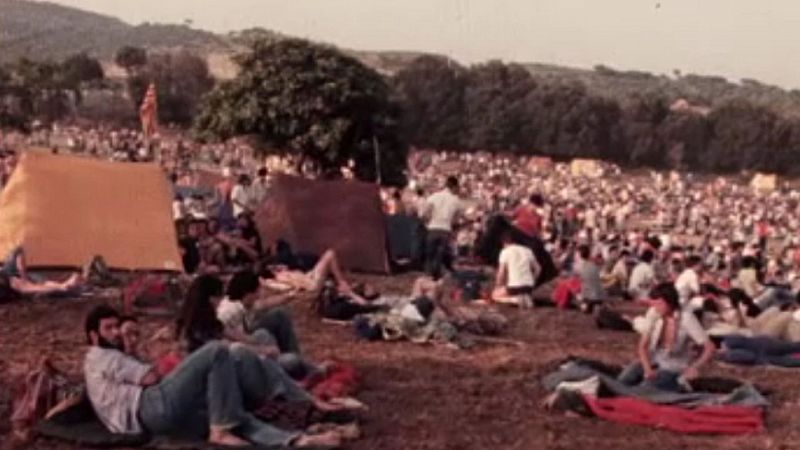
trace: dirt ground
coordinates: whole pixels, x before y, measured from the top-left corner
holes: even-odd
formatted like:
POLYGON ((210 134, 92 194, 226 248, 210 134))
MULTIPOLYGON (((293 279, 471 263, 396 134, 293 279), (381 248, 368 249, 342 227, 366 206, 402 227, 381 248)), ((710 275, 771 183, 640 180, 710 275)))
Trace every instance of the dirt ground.
MULTIPOLYGON (((348 446, 353 450, 466 449, 564 449, 618 450, 623 449, 789 449, 800 448, 800 429, 794 422, 800 415, 800 385, 794 372, 779 369, 712 367, 710 372, 752 381, 775 392, 770 398, 774 406, 769 410, 766 432, 749 437, 696 437, 639 427, 618 425, 597 420, 553 415, 542 410, 539 403, 545 393, 537 381, 549 362, 573 354, 622 364, 634 356, 635 335, 596 330, 589 316, 543 308, 528 312, 505 309, 511 319, 510 337, 524 342, 524 347, 502 346, 485 346, 469 351, 407 343, 369 343, 358 341, 350 328, 322 323, 312 316, 307 305, 293 304, 292 310, 305 352, 316 360, 336 358, 354 363, 363 375, 363 387, 358 397, 372 408, 363 419, 364 438, 348 446)), ((82 299, 78 300, 46 300, 0 305, 0 383, 6 383, 12 367, 45 353, 50 354, 57 365, 77 374, 85 347, 81 329, 84 313, 102 300, 82 299)), ((411 279, 406 276, 388 280, 371 278, 387 292, 404 291, 411 279)), ((7 396, 0 392, 0 443, 7 436, 7 396)), ((30 448, 74 450, 69 446, 40 438, 30 448)), ((166 322, 154 320, 147 327, 153 327, 166 322)))

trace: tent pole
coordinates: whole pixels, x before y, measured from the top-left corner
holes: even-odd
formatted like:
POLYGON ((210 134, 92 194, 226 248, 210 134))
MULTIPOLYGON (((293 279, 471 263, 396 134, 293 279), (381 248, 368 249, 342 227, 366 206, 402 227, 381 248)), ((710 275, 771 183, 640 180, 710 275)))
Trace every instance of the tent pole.
POLYGON ((373 134, 373 145, 375 157, 376 173, 376 178, 377 184, 381 185, 382 183, 381 169, 380 150, 379 144, 375 136, 373 134))

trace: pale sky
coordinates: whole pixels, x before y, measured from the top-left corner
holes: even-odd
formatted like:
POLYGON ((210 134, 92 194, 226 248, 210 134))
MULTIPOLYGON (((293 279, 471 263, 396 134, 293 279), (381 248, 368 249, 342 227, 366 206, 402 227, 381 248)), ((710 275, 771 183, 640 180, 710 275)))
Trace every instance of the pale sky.
POLYGON ((671 73, 674 68, 686 73, 724 76, 734 81, 746 77, 790 88, 800 88, 800 1, 795 0, 53 0, 60 3, 116 16, 134 25, 143 21, 178 23, 191 18, 195 27, 220 32, 258 26, 295 36, 319 40, 353 49, 376 50, 417 50, 447 54, 464 63, 501 59, 506 61, 551 63, 588 68, 600 63, 619 69, 671 73))

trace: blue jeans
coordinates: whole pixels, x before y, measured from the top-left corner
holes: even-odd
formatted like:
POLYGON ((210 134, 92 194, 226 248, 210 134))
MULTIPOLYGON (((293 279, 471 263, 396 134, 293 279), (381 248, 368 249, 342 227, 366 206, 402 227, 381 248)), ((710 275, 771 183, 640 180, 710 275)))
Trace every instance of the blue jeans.
POLYGON ((725 350, 719 353, 718 358, 723 361, 735 364, 752 365, 767 364, 785 367, 800 367, 800 359, 793 355, 800 352, 800 343, 786 342, 777 339, 766 337, 755 337, 729 336, 723 339, 722 344, 725 350))
POLYGON ((279 429, 259 421, 245 411, 241 392, 238 382, 234 361, 226 345, 214 340, 191 354, 168 376, 156 385, 144 389, 141 396, 138 414, 140 422, 148 432, 159 435, 189 434, 194 437, 205 436, 210 425, 238 432, 246 439, 261 445, 285 445, 295 438, 297 434, 279 429))
POLYGON ((17 258, 23 253, 23 249, 21 246, 17 246, 8 254, 3 262, 2 271, 5 274, 9 277, 19 277, 19 273, 17 265, 17 258))
POLYGON ((253 336, 261 343, 268 345, 277 345, 281 353, 277 359, 282 368, 294 379, 304 379, 310 374, 317 372, 320 370, 302 357, 299 344, 290 314, 284 307, 278 307, 257 311, 250 327, 253 336))
POLYGON ((795 301, 795 297, 790 290, 780 287, 769 287, 759 296, 753 300, 763 311, 773 306, 777 306, 779 307, 783 305, 792 303, 795 301))
POLYGON ((656 369, 656 374, 654 378, 650 380, 645 380, 643 367, 640 362, 636 362, 627 366, 620 374, 617 379, 620 382, 629 386, 644 385, 648 385, 660 390, 669 391, 681 391, 682 389, 678 381, 680 374, 676 372, 656 369))
POLYGON ((231 355, 235 363, 237 376, 246 407, 251 410, 263 405, 264 401, 280 399, 290 402, 313 402, 313 397, 293 380, 282 367, 278 361, 260 356, 242 344, 233 344, 230 349, 231 355))
POLYGON ((300 353, 299 345, 290 315, 286 309, 280 307, 257 311, 254 315, 250 332, 254 333, 259 330, 266 330, 274 339, 273 343, 277 345, 282 353, 300 353))

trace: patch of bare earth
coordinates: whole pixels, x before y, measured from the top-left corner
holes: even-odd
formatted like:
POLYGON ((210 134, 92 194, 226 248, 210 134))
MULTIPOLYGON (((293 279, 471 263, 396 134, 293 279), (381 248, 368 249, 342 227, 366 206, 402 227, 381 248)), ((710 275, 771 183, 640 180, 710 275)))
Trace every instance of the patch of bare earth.
MULTIPOLYGON (((349 327, 324 324, 312 316, 308 306, 298 303, 291 306, 305 352, 316 360, 335 358, 354 363, 364 377, 360 398, 371 407, 363 422, 364 438, 348 447, 357 450, 466 449, 580 449, 603 450, 636 449, 800 449, 800 429, 794 423, 800 415, 799 388, 796 372, 778 369, 713 367, 712 373, 753 381, 775 392, 764 433, 745 437, 726 437, 688 436, 647 428, 620 425, 589 419, 565 417, 544 412, 538 404, 544 393, 537 380, 551 361, 572 354, 623 364, 634 356, 635 335, 597 331, 590 318, 579 313, 540 309, 528 312, 505 309, 512 321, 509 337, 525 342, 524 348, 508 346, 483 346, 471 351, 461 351, 439 346, 418 345, 404 342, 370 343, 357 340, 349 327)), ((85 347, 81 328, 84 314, 101 300, 80 299, 6 304, 0 306, 0 382, 7 383, 10 369, 47 352, 59 366, 77 374, 85 347)), ((386 291, 401 292, 411 283, 408 276, 389 279, 370 277, 370 281, 379 285, 386 291)), ((74 449, 68 445, 41 439, 30 448, 41 449, 74 449)), ((148 319, 148 329, 164 324, 163 320, 148 319)), ((7 423, 0 425, 0 442, 6 437, 7 423)), ((0 403, 6 397, 0 391, 0 403)))

